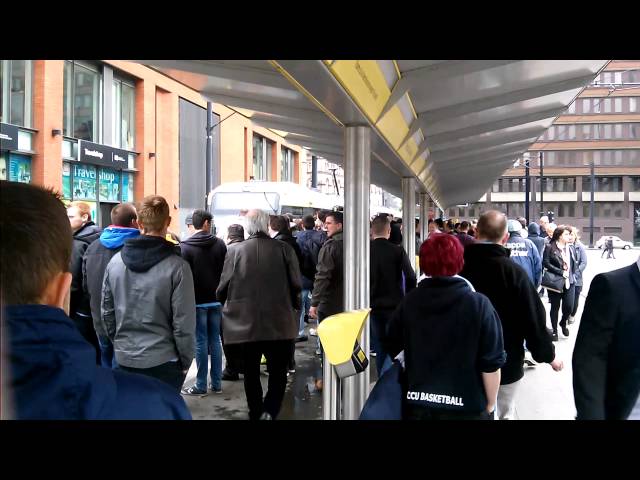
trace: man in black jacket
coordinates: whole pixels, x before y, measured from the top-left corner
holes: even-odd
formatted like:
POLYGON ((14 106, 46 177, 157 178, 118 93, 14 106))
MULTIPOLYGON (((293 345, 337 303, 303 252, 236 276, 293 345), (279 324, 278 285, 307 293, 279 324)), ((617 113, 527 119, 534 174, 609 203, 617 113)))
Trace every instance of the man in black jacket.
POLYGON ((388 240, 391 232, 390 221, 386 215, 379 215, 372 220, 371 231, 372 237, 370 249, 370 304, 372 309, 370 317, 371 333, 371 342, 373 349, 376 353, 376 366, 379 377, 387 355, 382 343, 390 317, 406 293, 416 288, 416 274, 406 253, 402 247, 393 244, 388 240), (403 273, 405 280, 405 287, 403 290, 403 273))
POLYGON ((464 267, 460 274, 471 282, 475 289, 489 298, 499 315, 502 325, 507 360, 502 369, 501 384, 498 395, 497 415, 499 419, 513 419, 515 412, 515 397, 523 375, 524 340, 535 361, 550 363, 555 372, 563 369, 563 362, 555 358, 555 350, 550 336, 546 328, 546 312, 536 290, 524 269, 510 259, 510 251, 503 246, 509 238, 506 215, 494 210, 483 213, 479 220, 477 228, 478 242, 466 247, 464 254, 464 267))
POLYGON ((192 213, 192 221, 196 233, 181 243, 182 256, 190 265, 193 277, 196 307, 196 351, 195 355, 197 368, 196 384, 183 390, 183 393, 190 395, 203 395, 207 393, 208 350, 211 354, 211 390, 215 393, 222 393, 221 381, 222 373, 222 349, 220 333, 221 327, 221 305, 216 296, 216 290, 219 284, 227 249, 224 241, 210 234, 213 219, 212 214, 199 208, 192 213))
POLYGON ((82 335, 94 348, 96 352, 96 364, 101 364, 100 349, 92 319, 89 295, 84 292, 82 283, 83 279, 82 272, 83 257, 89 245, 100 237, 101 230, 91 219, 91 211, 88 203, 76 201, 69 204, 67 214, 73 234, 73 242, 70 269, 72 276, 70 307, 69 315, 73 320, 82 335))
POLYGON ((573 387, 578 420, 601 419, 640 419, 640 328, 640 257, 634 264, 606 273, 599 274, 593 280, 587 297, 573 354, 573 387))
POLYGON ((134 205, 130 203, 123 203, 114 207, 111 212, 111 225, 105 229, 100 236, 98 241, 94 241, 87 249, 82 262, 82 284, 84 292, 89 296, 92 319, 97 336, 101 353, 101 366, 116 369, 117 363, 114 356, 113 345, 102 327, 101 316, 101 297, 104 273, 111 258, 121 250, 126 239, 138 237, 140 233, 137 222, 137 213, 134 205))

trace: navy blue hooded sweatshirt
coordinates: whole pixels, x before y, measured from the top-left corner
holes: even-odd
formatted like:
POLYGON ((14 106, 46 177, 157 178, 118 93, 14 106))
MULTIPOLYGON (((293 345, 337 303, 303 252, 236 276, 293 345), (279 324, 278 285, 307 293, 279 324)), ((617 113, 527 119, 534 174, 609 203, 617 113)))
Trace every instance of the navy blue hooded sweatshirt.
POLYGON ((163 420, 188 420, 192 417, 182 398, 169 386, 159 380, 146 376, 95 366, 95 352, 91 345, 84 340, 69 317, 60 309, 42 305, 7 306, 4 312, 9 339, 7 343, 10 369, 9 390, 12 395, 13 417, 17 419, 44 420, 116 420, 154 419, 163 420))
POLYGON ((393 358, 404 349, 408 389, 407 400, 412 404, 426 408, 440 409, 471 413, 483 412, 486 408, 487 402, 481 372, 493 372, 502 367, 506 358, 503 343, 501 324, 497 314, 487 297, 473 291, 465 279, 458 277, 434 277, 422 280, 417 288, 408 293, 392 315, 383 344, 393 358))
POLYGON ((98 336, 106 336, 106 332, 102 331, 101 322, 99 321, 100 313, 101 295, 104 273, 109 262, 123 247, 125 240, 138 237, 140 233, 138 229, 132 228, 113 226, 109 226, 101 234, 98 241, 94 241, 87 249, 84 255, 82 266, 82 283, 85 294, 89 296, 91 311, 94 327, 98 336))

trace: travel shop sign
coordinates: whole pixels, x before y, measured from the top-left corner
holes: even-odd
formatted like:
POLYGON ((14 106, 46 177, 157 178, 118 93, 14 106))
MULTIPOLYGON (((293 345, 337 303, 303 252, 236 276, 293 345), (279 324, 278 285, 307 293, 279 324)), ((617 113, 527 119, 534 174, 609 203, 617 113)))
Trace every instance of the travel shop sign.
POLYGON ((118 169, 123 169, 128 167, 128 151, 115 148, 83 140, 79 140, 78 161, 118 169))

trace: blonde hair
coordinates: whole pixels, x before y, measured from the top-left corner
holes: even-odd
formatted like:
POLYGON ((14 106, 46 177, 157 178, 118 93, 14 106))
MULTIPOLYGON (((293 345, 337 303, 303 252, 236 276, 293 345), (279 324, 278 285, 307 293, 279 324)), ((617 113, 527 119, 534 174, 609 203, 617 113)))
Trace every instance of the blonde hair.
POLYGON ((144 197, 138 210, 138 220, 142 225, 145 231, 160 232, 165 228, 165 225, 170 215, 169 207, 165 199, 161 196, 155 195, 144 197))
POLYGON ((91 221, 92 220, 91 215, 91 209, 90 205, 85 202, 79 201, 72 201, 68 206, 68 208, 76 207, 78 210, 81 216, 85 215, 89 216, 87 221, 91 221))

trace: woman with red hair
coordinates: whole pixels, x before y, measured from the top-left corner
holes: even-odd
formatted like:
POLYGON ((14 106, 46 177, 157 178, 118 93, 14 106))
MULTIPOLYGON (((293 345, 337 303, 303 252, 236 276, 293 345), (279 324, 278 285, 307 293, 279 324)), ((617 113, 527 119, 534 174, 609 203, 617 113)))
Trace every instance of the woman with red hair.
POLYGON ((499 318, 488 298, 476 292, 468 281, 458 275, 463 266, 463 247, 455 236, 434 232, 420 247, 420 267, 426 276, 417 287, 405 296, 390 320, 385 341, 387 351, 394 357, 404 350, 407 393, 404 400, 403 419, 492 419, 500 380, 500 369, 506 358, 503 346, 502 330, 499 318))

